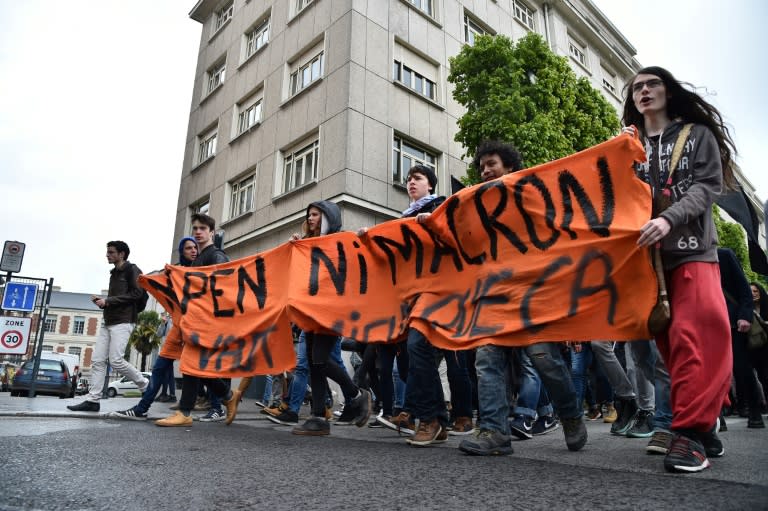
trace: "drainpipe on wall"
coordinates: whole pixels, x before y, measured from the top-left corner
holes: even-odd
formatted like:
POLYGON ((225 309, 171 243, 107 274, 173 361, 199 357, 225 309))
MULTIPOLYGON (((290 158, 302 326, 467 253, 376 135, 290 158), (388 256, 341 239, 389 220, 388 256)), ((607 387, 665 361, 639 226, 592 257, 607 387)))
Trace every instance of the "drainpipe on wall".
POLYGON ((544 25, 544 31, 545 39, 551 50, 552 48, 552 41, 550 40, 549 23, 549 7, 550 9, 549 3, 543 3, 544 25))

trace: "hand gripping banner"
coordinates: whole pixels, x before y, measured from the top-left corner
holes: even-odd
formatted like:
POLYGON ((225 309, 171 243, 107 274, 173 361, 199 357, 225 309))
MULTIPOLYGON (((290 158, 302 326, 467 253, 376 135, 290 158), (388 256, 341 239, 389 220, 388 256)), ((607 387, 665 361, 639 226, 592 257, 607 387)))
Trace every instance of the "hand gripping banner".
POLYGON ((163 271, 141 277, 140 282, 173 316, 184 343, 181 371, 193 375, 233 377, 281 372, 296 365, 290 323, 308 331, 329 332, 366 342, 390 342, 404 338, 408 328, 417 328, 437 347, 462 350, 489 343, 506 346, 521 346, 543 341, 628 340, 650 338, 645 322, 656 299, 657 284, 647 250, 636 246, 640 228, 650 217, 650 188, 635 176, 632 162, 646 160, 640 142, 626 134, 577 154, 465 189, 452 196, 421 225, 413 218, 390 221, 370 228, 364 237, 348 232, 290 242, 264 252, 216 266, 190 268, 168 265, 163 271))

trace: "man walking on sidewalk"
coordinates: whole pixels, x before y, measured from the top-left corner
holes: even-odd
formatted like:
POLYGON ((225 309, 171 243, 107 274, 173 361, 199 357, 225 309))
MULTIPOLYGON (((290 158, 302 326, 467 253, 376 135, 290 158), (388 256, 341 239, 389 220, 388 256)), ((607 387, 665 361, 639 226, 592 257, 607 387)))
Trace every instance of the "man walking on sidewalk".
POLYGON ((75 411, 99 412, 100 408, 100 401, 105 380, 107 361, 120 374, 126 376, 138 386, 142 393, 150 383, 143 375, 123 358, 129 337, 137 320, 139 304, 143 297, 143 290, 138 287, 137 280, 142 271, 128 260, 130 249, 124 241, 109 241, 107 245, 107 261, 115 266, 110 273, 108 297, 91 296, 93 303, 103 310, 103 323, 93 351, 91 385, 89 393, 84 401, 76 405, 71 405, 66 408, 75 411))

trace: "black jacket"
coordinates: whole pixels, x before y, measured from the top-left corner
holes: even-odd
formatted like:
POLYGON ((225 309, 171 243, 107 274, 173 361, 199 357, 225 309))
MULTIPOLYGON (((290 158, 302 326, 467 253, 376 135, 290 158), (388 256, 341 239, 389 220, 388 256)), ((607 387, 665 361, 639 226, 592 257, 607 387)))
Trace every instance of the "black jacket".
POLYGON ((721 280, 721 285, 726 301, 730 323, 734 328, 738 319, 747 321, 751 323, 753 316, 753 303, 751 289, 740 265, 733 251, 727 248, 718 248, 717 253, 719 264, 721 280))
POLYGON ((104 324, 109 326, 126 323, 136 323, 138 313, 135 306, 144 293, 137 283, 138 276, 142 273, 140 268, 126 260, 121 269, 113 268, 110 273, 109 289, 105 307, 103 310, 104 324))
POLYGON ((224 251, 215 247, 212 243, 211 245, 202 250, 196 259, 192 262, 190 266, 193 267, 207 266, 217 264, 229 262, 231 260, 224 251))

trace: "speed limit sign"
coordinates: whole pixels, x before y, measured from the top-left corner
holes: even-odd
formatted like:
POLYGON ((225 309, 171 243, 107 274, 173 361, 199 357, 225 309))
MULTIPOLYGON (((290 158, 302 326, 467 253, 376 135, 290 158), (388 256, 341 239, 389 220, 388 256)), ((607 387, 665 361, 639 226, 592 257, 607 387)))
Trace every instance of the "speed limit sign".
POLYGON ((31 322, 31 318, 25 318, 6 316, 0 316, 0 354, 25 354, 28 346, 31 322))

